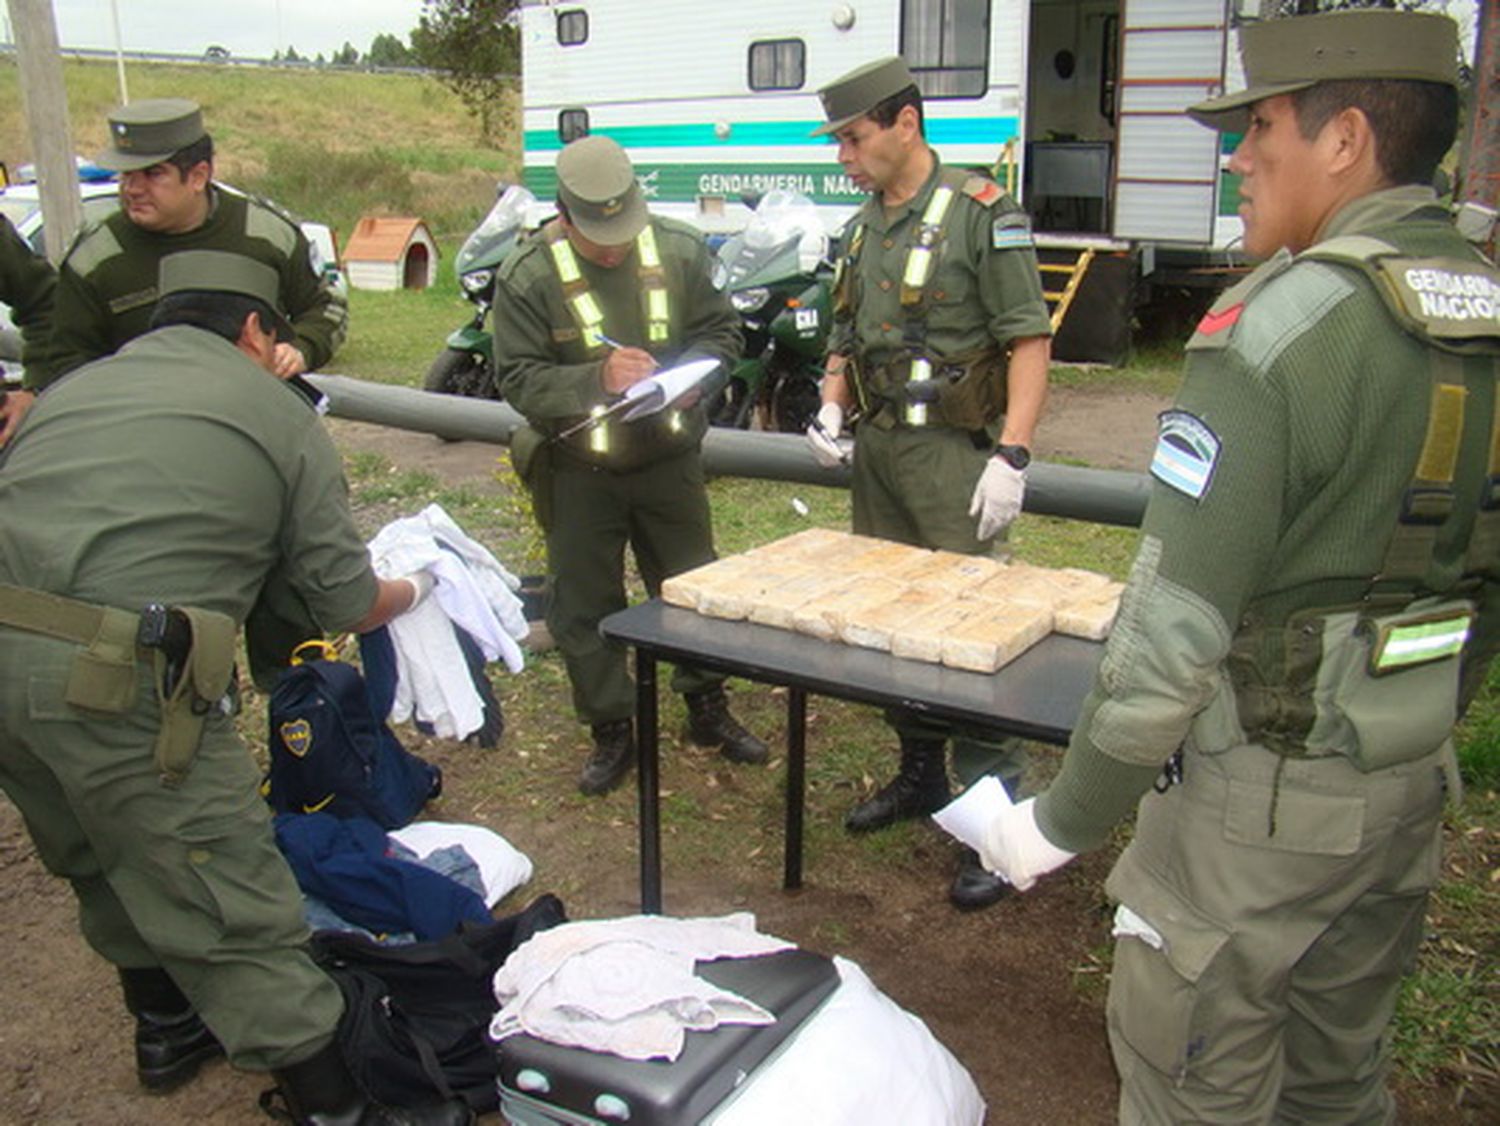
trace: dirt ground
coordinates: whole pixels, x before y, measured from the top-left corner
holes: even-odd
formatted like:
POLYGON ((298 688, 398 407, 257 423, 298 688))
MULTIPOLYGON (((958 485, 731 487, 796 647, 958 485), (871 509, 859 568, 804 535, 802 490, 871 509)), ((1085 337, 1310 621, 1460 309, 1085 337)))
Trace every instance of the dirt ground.
MULTIPOLYGON (((670 823, 665 843, 666 910, 677 915, 753 910, 762 929, 859 962, 883 990, 923 1019, 974 1075, 988 1103, 991 1124, 1112 1122, 1117 1088, 1104 1033, 1102 965, 1109 912, 1097 889, 1112 856, 1087 856, 1033 893, 977 915, 959 914, 945 900, 954 851, 934 830, 907 832, 899 862, 833 867, 810 846, 804 890, 790 894, 779 890, 780 838, 776 810, 767 807, 745 835, 766 844, 757 864, 718 879, 711 866, 686 862, 694 847, 691 824, 670 823)), ((0 990, 0 1124, 246 1124, 264 1121, 254 1101, 268 1081, 215 1062, 191 1085, 167 1097, 146 1096, 134 1084, 128 1020, 112 973, 79 938, 70 891, 41 870, 17 812, 0 799, 0 948, 7 952, 0 990)), ((491 824, 535 859, 539 876, 501 909, 517 910, 529 895, 558 890, 575 918, 631 913, 638 905, 633 795, 628 786, 592 808, 587 832, 561 816, 531 817, 488 808, 482 771, 456 745, 423 744, 419 749, 444 765, 448 788, 438 817, 491 824)), ((1102 467, 1140 469, 1149 455, 1160 398, 1135 392, 1099 394, 1065 388, 1055 390, 1037 448, 1042 459, 1071 459, 1102 467)), ((337 421, 331 423, 342 444, 377 450, 402 467, 428 469, 450 482, 490 483, 496 449, 337 421)), ((706 802, 743 786, 743 775, 702 751, 667 748, 663 788, 706 802)), ((507 761, 535 772, 536 785, 569 793, 578 758, 522 754, 507 761)), ((1403 1094, 1403 1121, 1437 1123, 1461 1120, 1437 1093, 1403 1094)), ((832 825, 850 798, 846 792, 810 798, 809 833, 819 817, 832 825)), ((809 743, 840 720, 842 704, 812 701, 809 743)))

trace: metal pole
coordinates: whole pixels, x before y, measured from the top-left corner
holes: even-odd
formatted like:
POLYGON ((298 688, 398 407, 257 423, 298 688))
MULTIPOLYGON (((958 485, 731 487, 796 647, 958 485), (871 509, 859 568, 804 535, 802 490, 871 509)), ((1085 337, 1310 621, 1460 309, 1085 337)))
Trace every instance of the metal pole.
POLYGON ((50 0, 6 0, 15 34, 23 101, 33 153, 47 238, 48 257, 55 263, 60 262, 81 223, 82 211, 73 154, 56 24, 50 0))
POLYGON ((111 0, 111 6, 117 68, 117 76, 120 93, 120 100, 122 105, 129 104, 129 98, 124 61, 118 6, 118 0, 111 0))
MULTIPOLYGON (((314 374, 306 377, 329 397, 331 413, 335 416, 437 435, 442 438, 481 441, 508 445, 516 428, 525 420, 506 403, 430 393, 413 388, 371 383, 342 376, 314 374)), ((1123 526, 1139 525, 1149 493, 1149 481, 1144 474, 1033 462, 1029 469, 1024 509, 1028 512, 1123 526)), ((817 464, 800 435, 731 430, 712 427, 703 443, 703 464, 708 474, 784 481, 818 486, 849 487, 849 468, 825 469, 817 464)))

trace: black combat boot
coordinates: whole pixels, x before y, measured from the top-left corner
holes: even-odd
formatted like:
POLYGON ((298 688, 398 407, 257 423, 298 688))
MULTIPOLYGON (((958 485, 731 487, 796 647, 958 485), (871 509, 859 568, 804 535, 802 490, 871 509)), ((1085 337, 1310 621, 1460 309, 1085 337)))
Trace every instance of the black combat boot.
POLYGON ((950 902, 959 910, 972 911, 984 909, 998 902, 1010 893, 1011 885, 1001 877, 987 870, 975 850, 964 848, 959 867, 949 891, 950 902))
POLYGON ((946 765, 946 740, 901 736, 901 763, 896 777, 869 799, 855 807, 846 815, 845 826, 849 831, 862 832, 885 828, 899 821, 931 814, 950 802, 950 793, 946 765))
POLYGON ((261 1106, 270 1116, 289 1119, 300 1126, 466 1126, 473 1122, 473 1113, 461 1099, 435 1100, 420 1106, 394 1108, 376 1102, 360 1089, 343 1060, 338 1044, 334 1042, 309 1059, 273 1072, 278 1087, 261 1096, 261 1106), (277 1092, 286 1103, 284 1112, 274 1105, 277 1092))
POLYGON ((126 1007, 136 1020, 135 1049, 137 1076, 142 1086, 154 1093, 164 1093, 190 1080, 205 1061, 223 1052, 222 1047, 170 976, 161 968, 118 969, 126 1007))
POLYGON ((730 712, 726 693, 721 686, 700 692, 686 694, 684 698, 689 715, 688 736, 693 743, 701 746, 718 748, 729 761, 745 764, 764 764, 769 756, 769 749, 764 742, 746 730, 730 712))
POLYGON ((633 721, 629 718, 592 724, 591 731, 595 746, 579 777, 579 790, 589 796, 604 794, 618 786, 630 769, 636 758, 636 748, 633 733, 633 721))

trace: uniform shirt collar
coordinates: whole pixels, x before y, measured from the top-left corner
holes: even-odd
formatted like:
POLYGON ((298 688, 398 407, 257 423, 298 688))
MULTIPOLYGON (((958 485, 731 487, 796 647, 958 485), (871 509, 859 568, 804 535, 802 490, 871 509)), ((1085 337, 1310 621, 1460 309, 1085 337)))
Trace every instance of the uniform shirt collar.
POLYGON ((1316 240, 1321 241, 1395 223, 1425 209, 1434 209, 1438 218, 1444 214, 1433 187, 1421 185, 1407 185, 1373 192, 1352 201, 1335 213, 1316 240))

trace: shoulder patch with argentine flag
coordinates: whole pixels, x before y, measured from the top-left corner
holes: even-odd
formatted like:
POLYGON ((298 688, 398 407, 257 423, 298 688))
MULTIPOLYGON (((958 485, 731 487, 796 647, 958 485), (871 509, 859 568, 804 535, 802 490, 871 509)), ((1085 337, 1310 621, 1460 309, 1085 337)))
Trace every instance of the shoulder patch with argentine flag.
POLYGON ((1150 466, 1151 475, 1169 487, 1197 501, 1209 491, 1221 446, 1220 439, 1207 424, 1190 412, 1174 409, 1159 414, 1158 440, 1150 466))
POLYGON ((1017 210, 997 216, 992 223, 992 247, 999 250, 1008 249, 1026 249, 1033 248, 1034 244, 1028 218, 1024 212, 1017 210))

